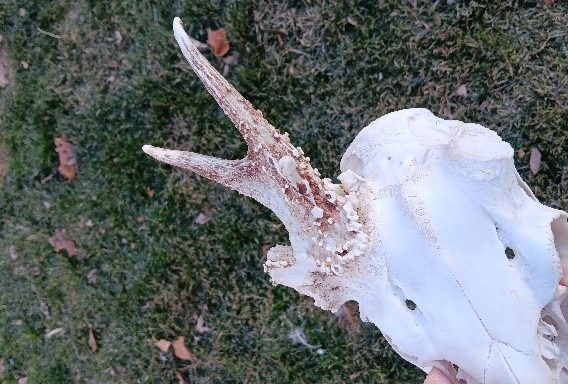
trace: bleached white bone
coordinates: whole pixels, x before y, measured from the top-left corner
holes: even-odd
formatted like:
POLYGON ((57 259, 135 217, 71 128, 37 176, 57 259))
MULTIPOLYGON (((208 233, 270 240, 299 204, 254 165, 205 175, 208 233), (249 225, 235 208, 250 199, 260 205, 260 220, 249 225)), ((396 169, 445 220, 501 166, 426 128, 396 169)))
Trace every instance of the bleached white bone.
POLYGON ((435 367, 456 381, 460 378, 468 383, 509 383, 536 384, 568 382, 568 334, 566 288, 559 285, 562 264, 568 259, 568 226, 566 213, 540 204, 514 168, 512 147, 492 131, 480 125, 440 119, 425 109, 410 109, 393 112, 376 120, 360 132, 341 159, 340 185, 321 178, 300 150, 265 120, 206 60, 194 46, 177 17, 174 21, 174 34, 187 61, 247 141, 249 150, 245 159, 232 161, 191 153, 144 146, 143 150, 156 159, 197 173, 254 198, 275 212, 289 231, 291 246, 276 246, 268 252, 265 268, 275 284, 283 284, 314 298, 317 306, 335 311, 347 300, 357 300, 363 320, 373 322, 402 357, 428 372, 435 367))

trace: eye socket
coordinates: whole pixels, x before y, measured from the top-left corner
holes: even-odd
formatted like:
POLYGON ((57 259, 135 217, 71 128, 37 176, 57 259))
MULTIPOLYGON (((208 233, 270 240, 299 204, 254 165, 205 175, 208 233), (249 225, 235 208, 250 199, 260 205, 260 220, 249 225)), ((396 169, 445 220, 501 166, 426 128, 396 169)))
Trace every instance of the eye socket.
POLYGON ((509 260, 511 260, 515 258, 515 254, 513 250, 509 247, 508 246, 505 250, 505 254, 509 260))
POLYGON ((411 310, 415 310, 417 306, 412 300, 406 299, 405 302, 406 306, 411 310))

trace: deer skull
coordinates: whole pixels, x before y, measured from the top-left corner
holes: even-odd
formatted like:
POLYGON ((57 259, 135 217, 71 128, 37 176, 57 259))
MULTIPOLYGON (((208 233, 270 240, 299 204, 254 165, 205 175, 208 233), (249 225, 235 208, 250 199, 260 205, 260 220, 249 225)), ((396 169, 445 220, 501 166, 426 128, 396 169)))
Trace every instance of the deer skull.
POLYGON ((291 246, 277 245, 268 252, 265 268, 274 284, 283 284, 314 298, 316 305, 335 312, 346 300, 358 301, 362 320, 373 322, 402 357, 428 372, 435 367, 456 382, 461 379, 468 383, 568 383, 568 334, 566 288, 559 285, 562 262, 568 258, 568 213, 541 205, 513 167, 513 149, 494 132, 480 125, 439 119, 426 109, 410 109, 393 112, 377 119, 359 133, 342 158, 338 185, 320 175, 300 149, 293 146, 286 135, 273 128, 201 55, 183 29, 180 19, 174 19, 174 35, 191 67, 242 134, 248 145, 248 153, 243 160, 224 160, 193 153, 144 146, 144 152, 160 161, 195 172, 255 199, 275 212, 289 232, 291 246))

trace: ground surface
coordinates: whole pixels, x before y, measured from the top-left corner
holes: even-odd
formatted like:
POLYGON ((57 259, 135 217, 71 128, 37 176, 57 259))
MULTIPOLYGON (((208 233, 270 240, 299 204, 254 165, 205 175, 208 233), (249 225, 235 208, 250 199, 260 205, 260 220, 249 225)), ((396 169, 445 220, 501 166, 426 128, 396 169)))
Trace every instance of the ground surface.
MULTIPOLYGON (((564 0, 548 6, 538 1, 437 2, 407 1, 273 1, 132 1, 0 1, 1 56, 10 84, 0 91, 0 337, 0 383, 14 383, 27 376, 30 383, 177 383, 176 369, 191 383, 420 383, 424 374, 398 358, 373 326, 361 325, 358 331, 350 330, 349 323, 314 307, 309 300, 284 287, 272 287, 261 267, 267 246, 286 242, 286 233, 272 214, 251 200, 206 181, 156 163, 140 151, 145 143, 233 158, 243 155, 245 144, 184 62, 171 35, 173 16, 181 16, 190 34, 204 42, 207 28, 225 27, 238 62, 226 77, 278 127, 289 132, 293 142, 303 147, 323 174, 336 176, 341 153, 361 128, 380 115, 400 108, 427 107, 440 117, 483 123, 527 155, 516 157, 518 169, 544 203, 560 208, 568 208, 568 5, 564 0), (80 168, 75 182, 67 184, 61 176, 40 183, 58 167, 52 139, 64 135, 73 143, 80 168), (188 363, 155 349, 151 338, 171 339, 183 335, 196 360, 188 363), (55 253, 47 238, 62 228, 78 248, 78 258, 55 253), (528 173, 529 152, 534 146, 542 153, 541 170, 535 175, 528 173), (88 345, 88 322, 93 325, 99 350, 92 352, 88 345), (211 220, 202 226, 193 222, 197 215, 212 208, 211 220), (65 331, 48 339, 43 335, 60 326, 65 331), (303 335, 308 346, 293 341, 289 334, 303 335), (205 321, 206 330, 196 325, 199 314, 205 321)), ((207 56, 220 68, 220 60, 207 56)))

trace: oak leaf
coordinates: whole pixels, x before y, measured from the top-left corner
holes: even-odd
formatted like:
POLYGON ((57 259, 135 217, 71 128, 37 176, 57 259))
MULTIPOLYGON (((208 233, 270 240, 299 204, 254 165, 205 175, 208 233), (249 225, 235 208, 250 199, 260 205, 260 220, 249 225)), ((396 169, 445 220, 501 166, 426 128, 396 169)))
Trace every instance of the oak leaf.
POLYGON ((230 48, 227 38, 227 34, 224 28, 219 29, 215 30, 208 29, 207 33, 208 35, 207 40, 207 44, 211 47, 213 54, 217 57, 223 57, 229 52, 230 48))
POLYGON ((76 249, 73 241, 65 239, 66 232, 63 228, 63 230, 57 230, 53 236, 49 237, 49 242, 56 252, 66 251, 69 257, 72 257, 76 255, 76 249))
POLYGON ((172 344, 173 343, 167 340, 161 339, 154 342, 154 346, 155 346, 162 352, 167 352, 172 344))
POLYGON ((540 152, 537 147, 532 147, 531 149, 529 161, 529 165, 530 169, 534 176, 535 174, 539 172, 541 164, 541 157, 542 157, 540 152))
POLYGON ((92 352, 96 352, 98 348, 96 340, 94 334, 93 328, 94 328, 93 324, 89 323, 88 324, 89 333, 88 338, 88 344, 92 352))
POLYGON ((59 158, 59 165, 57 169, 60 174, 66 178, 68 182, 72 182, 75 179, 78 169, 77 163, 74 151, 72 146, 64 137, 54 138, 55 150, 58 154, 59 158))
POLYGON ((172 344, 174 351, 174 355, 179 358, 183 360, 192 361, 196 360, 195 359, 192 353, 186 348, 185 343, 185 337, 181 336, 177 338, 176 338, 172 344))

